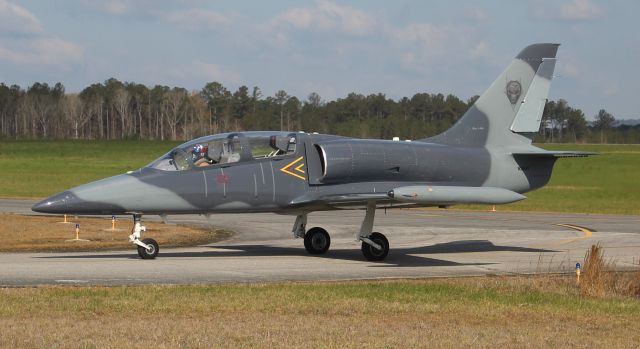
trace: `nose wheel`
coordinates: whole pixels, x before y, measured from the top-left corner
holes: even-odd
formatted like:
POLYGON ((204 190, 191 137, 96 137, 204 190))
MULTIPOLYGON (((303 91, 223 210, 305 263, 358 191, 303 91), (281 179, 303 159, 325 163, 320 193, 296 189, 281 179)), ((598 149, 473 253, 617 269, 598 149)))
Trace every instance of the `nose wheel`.
POLYGON ((153 259, 158 255, 159 251, 159 245, 154 239, 148 238, 141 240, 141 242, 147 245, 147 247, 146 248, 142 246, 137 246, 138 253, 141 258, 144 259, 153 259))

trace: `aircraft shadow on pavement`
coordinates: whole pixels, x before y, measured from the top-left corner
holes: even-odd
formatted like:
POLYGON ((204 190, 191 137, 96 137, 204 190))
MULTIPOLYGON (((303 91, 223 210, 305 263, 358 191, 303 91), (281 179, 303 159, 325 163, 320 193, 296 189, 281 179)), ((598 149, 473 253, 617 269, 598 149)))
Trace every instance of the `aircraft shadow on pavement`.
MULTIPOLYGON (((551 250, 511 246, 503 246, 495 245, 487 240, 463 240, 425 246, 413 247, 393 247, 385 261, 371 265, 371 267, 405 267, 438 266, 489 265, 494 263, 489 262, 471 263, 462 263, 441 259, 430 258, 416 255, 427 254, 483 252, 495 252, 504 251, 532 253, 558 252, 551 250)), ((191 251, 161 250, 158 259, 174 258, 249 257, 303 256, 310 258, 322 258, 352 261, 367 262, 362 255, 360 249, 338 249, 330 250, 324 255, 310 255, 301 247, 285 247, 257 244, 219 245, 205 246, 212 249, 227 250, 225 251, 191 251)), ((66 256, 45 256, 36 258, 85 258, 138 259, 138 256, 119 254, 95 254, 79 255, 75 254, 66 256)))
POLYGON ((552 252, 557 252, 559 251, 535 248, 512 246, 502 246, 493 244, 490 240, 461 240, 459 241, 455 241, 419 247, 420 253, 430 254, 447 253, 457 253, 480 252, 499 252, 501 251, 520 252, 547 253, 552 252))

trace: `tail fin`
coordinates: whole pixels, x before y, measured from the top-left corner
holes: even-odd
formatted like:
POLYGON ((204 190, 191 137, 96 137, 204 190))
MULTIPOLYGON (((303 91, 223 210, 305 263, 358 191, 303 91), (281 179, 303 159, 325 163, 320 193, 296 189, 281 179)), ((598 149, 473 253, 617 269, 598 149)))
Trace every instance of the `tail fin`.
POLYGON ((519 53, 507 68, 491 85, 453 127, 441 134, 422 141, 452 145, 477 146, 493 146, 526 145, 531 144, 531 139, 520 134, 538 132, 555 65, 557 51, 559 44, 544 43, 529 45, 519 53))

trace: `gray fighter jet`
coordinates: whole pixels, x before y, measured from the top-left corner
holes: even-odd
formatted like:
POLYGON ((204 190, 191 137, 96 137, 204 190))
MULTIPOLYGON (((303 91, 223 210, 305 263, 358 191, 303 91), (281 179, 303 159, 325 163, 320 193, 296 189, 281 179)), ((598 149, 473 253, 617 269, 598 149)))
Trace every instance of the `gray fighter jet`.
POLYGON ((303 238, 305 247, 310 254, 324 254, 330 247, 330 236, 324 228, 316 227, 307 230, 307 215, 312 211, 365 208, 364 220, 355 235, 366 260, 382 261, 390 250, 386 236, 373 230, 376 208, 437 206, 442 207, 458 204, 505 204, 525 199, 524 193, 544 186, 551 176, 553 165, 558 158, 587 156, 592 153, 543 150, 532 145, 532 135, 538 132, 554 69, 558 44, 533 44, 522 50, 504 71, 452 128, 434 137, 412 141, 357 139, 329 135, 264 131, 226 133, 199 138, 183 144, 141 169, 79 186, 50 197, 33 206, 33 211, 45 213, 91 215, 132 215, 134 224, 130 238, 142 259, 154 259, 160 250, 156 241, 149 238, 141 239, 143 215, 192 214, 271 212, 296 216, 292 231, 295 238, 303 238))

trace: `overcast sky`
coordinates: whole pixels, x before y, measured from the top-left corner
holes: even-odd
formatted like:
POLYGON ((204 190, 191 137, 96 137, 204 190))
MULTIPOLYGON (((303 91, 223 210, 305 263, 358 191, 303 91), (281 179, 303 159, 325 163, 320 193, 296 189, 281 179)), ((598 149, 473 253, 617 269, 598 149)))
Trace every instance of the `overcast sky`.
POLYGON ((273 95, 279 88, 304 100, 310 92, 318 92, 325 100, 343 97, 351 91, 365 94, 381 92, 394 99, 421 92, 454 94, 464 99, 482 92, 524 46, 536 42, 561 42, 551 99, 563 98, 585 111, 588 120, 602 107, 618 118, 640 118, 640 99, 637 95, 640 76, 640 30, 637 24, 640 1, 550 0, 510 1, 385 1, 213 1, 191 0, 122 0, 102 1, 80 0, 0 0, 0 82, 26 87, 34 82, 63 83, 69 92, 76 92, 89 85, 113 77, 125 81, 199 89, 208 81, 218 81, 233 90, 242 85, 261 87, 265 95, 273 95))

